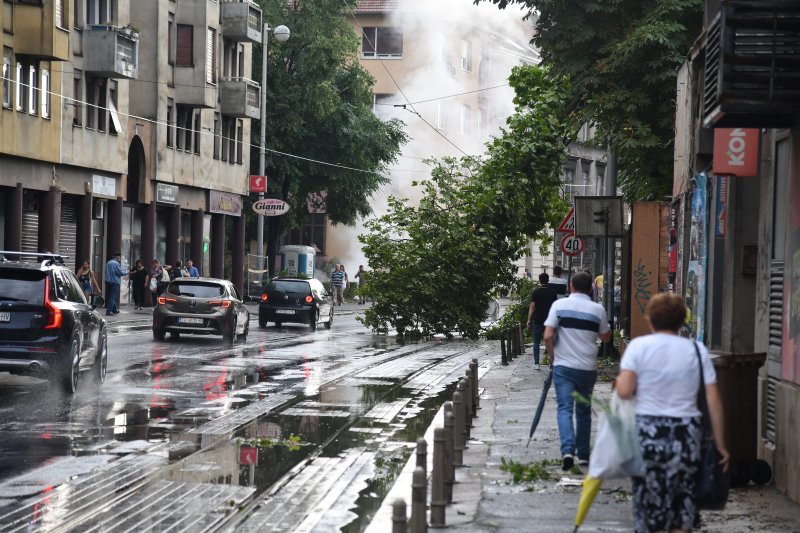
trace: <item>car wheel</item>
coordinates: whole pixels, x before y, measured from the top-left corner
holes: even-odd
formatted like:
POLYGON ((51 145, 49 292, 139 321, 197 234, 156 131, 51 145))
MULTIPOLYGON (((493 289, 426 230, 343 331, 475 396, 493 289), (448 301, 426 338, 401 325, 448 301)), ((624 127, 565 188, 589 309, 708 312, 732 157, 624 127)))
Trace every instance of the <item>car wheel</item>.
POLYGON ((80 362, 80 347, 78 338, 74 337, 72 340, 68 356, 68 364, 65 368, 64 374, 62 378, 62 389, 68 394, 74 394, 77 390, 80 370, 79 366, 80 362))
POLYGON ((249 331, 249 322, 245 324, 243 332, 239 337, 240 341, 245 342, 247 338, 249 331))
POLYGON ((180 332, 178 331, 171 331, 170 334, 170 338, 174 340, 176 340, 180 338, 180 332))
POLYGON ((107 344, 107 334, 105 330, 100 333, 100 338, 98 352, 93 366, 94 380, 97 385, 102 384, 105 380, 107 372, 108 357, 107 344))
POLYGON ((229 331, 226 333, 225 338, 229 345, 235 345, 236 335, 237 321, 234 319, 231 324, 229 331))
POLYGON ((153 330, 153 334, 154 340, 159 341, 164 341, 165 339, 165 330, 162 328, 154 328, 153 330))
POLYGON ((311 331, 316 331, 319 319, 319 316, 318 311, 314 311, 313 310, 309 319, 309 324, 311 331))
POLYGON ((324 325, 326 327, 325 328, 330 330, 332 327, 333 317, 334 313, 332 307, 331 310, 328 321, 326 321, 324 325))

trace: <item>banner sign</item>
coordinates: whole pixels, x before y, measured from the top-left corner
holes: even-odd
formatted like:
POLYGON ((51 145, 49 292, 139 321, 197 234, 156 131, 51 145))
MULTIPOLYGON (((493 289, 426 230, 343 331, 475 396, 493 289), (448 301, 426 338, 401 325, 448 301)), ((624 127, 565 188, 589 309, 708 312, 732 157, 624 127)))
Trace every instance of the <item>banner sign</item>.
POLYGON ((267 177, 260 175, 250 175, 250 185, 249 189, 251 193, 267 193, 267 177))
POLYGON ((742 177, 758 177, 759 143, 759 128, 716 128, 714 132, 713 167, 714 175, 732 175, 742 177))
POLYGON ((92 175, 92 193, 95 195, 102 195, 116 198, 116 180, 113 178, 97 175, 92 175))
POLYGON ((156 183, 156 201, 160 203, 179 204, 179 187, 175 185, 171 185, 162 183, 156 183))
POLYGON ((688 322, 690 336, 700 342, 704 342, 706 285, 708 211, 707 206, 707 177, 704 173, 695 177, 696 186, 691 199, 691 213, 688 269, 685 293, 686 306, 689 313, 688 322))
POLYGON ((266 216, 278 216, 284 214, 289 211, 289 205, 285 202, 279 199, 271 198, 266 198, 254 202, 252 208, 255 213, 266 216))
POLYGON ((242 209, 242 200, 240 196, 232 193, 226 193, 213 190, 209 190, 209 212, 212 213, 229 215, 234 216, 240 216, 242 209))
POLYGON ((726 176, 717 176, 716 212, 715 219, 715 234, 716 238, 724 238, 727 233, 727 205, 729 186, 729 178, 726 176))

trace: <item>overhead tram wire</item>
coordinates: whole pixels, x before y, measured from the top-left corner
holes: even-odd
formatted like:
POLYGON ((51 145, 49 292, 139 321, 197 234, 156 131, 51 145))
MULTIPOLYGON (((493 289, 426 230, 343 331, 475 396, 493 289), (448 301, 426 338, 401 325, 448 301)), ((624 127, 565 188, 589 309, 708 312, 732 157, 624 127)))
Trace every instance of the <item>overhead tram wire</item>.
POLYGON ((428 126, 436 133, 466 157, 471 157, 469 155, 445 135, 425 119, 414 107, 410 100, 406 95, 382 59, 377 54, 377 49, 375 45, 366 34, 355 13, 343 0, 346 9, 363 35, 376 51, 376 57, 402 96, 406 100, 406 104, 400 104, 412 107, 409 111, 416 115, 428 126))
MULTIPOLYGON (((333 167, 351 171, 369 174, 381 174, 381 171, 372 171, 315 159, 269 148, 265 148, 266 151, 279 155, 291 158, 302 160, 321 165, 333 167)), ((215 132, 211 131, 210 128, 202 128, 196 131, 192 129, 179 126, 175 123, 170 123, 123 112, 118 109, 116 111, 117 115, 156 125, 171 127, 184 132, 197 133, 204 135, 209 135, 216 136, 215 132)), ((84 100, 79 100, 63 94, 47 90, 46 93, 56 97, 63 101, 62 105, 68 104, 74 106, 84 106, 88 108, 95 108, 109 113, 109 108, 97 105, 84 100)), ((386 172, 418 172, 423 173, 430 171, 423 170, 392 168, 386 168, 386 172)), ((15 79, 0 76, 0 80, 12 83, 17 83, 15 79)), ((250 143, 242 143, 253 149, 260 149, 260 146, 250 143)), ((231 138, 220 135, 220 138, 224 141, 230 141, 231 138)), ((35 88, 40 94, 44 89, 38 88, 35 88)), ((24 84, 27 89, 29 84, 24 84)))

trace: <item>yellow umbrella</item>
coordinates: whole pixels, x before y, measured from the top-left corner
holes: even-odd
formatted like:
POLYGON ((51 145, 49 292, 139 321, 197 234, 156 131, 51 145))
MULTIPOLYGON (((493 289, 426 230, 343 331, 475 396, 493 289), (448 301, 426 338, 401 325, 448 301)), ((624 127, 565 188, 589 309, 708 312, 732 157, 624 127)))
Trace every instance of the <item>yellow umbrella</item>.
POLYGON ((573 533, 576 533, 583 522, 602 484, 602 479, 594 478, 587 474, 583 482, 581 494, 575 518, 575 528, 573 533))

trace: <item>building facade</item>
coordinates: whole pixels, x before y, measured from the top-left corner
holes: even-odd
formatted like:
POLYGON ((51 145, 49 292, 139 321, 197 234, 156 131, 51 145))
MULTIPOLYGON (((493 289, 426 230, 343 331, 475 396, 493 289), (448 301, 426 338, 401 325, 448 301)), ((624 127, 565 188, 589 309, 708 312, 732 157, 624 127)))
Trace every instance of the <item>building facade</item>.
POLYGON ((252 44, 261 40, 261 12, 257 5, 249 1, 185 0, 43 0, 36 2, 4 0, 0 21, 3 28, 3 107, 0 124, 0 203, 6 207, 0 215, 2 249, 57 252, 70 256, 70 266, 88 259, 101 278, 107 258, 119 250, 128 265, 141 258, 148 267, 154 257, 166 263, 192 258, 205 275, 225 276, 225 256, 231 257, 230 271, 237 286, 242 287, 244 224, 241 211, 249 173, 250 119, 259 117, 259 86, 250 80, 252 44), (233 242, 225 245, 226 224, 231 218, 233 242))

